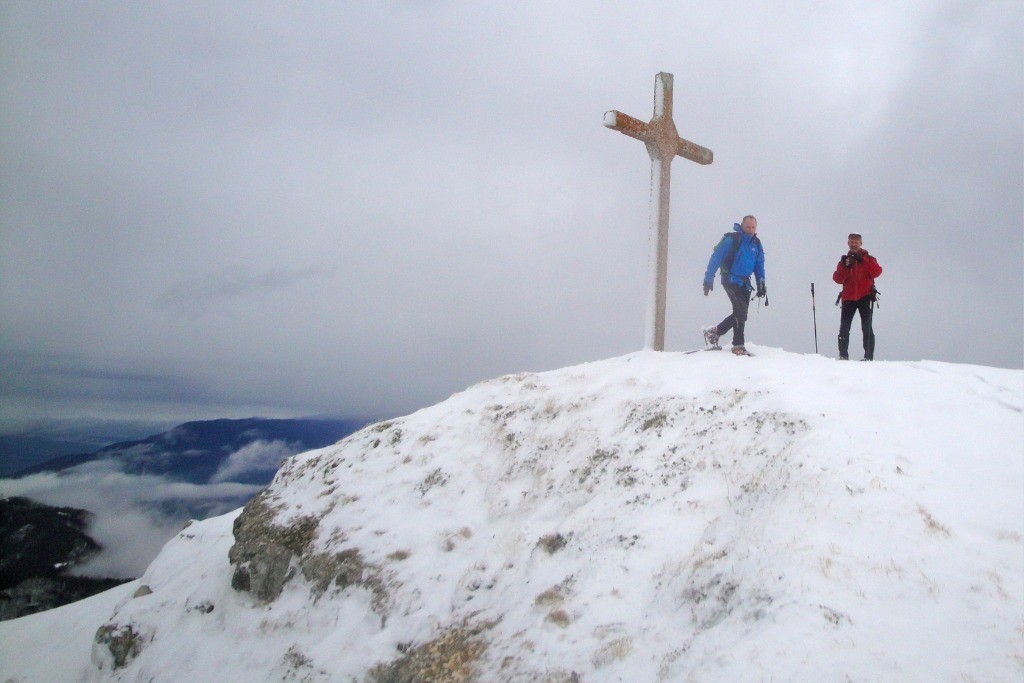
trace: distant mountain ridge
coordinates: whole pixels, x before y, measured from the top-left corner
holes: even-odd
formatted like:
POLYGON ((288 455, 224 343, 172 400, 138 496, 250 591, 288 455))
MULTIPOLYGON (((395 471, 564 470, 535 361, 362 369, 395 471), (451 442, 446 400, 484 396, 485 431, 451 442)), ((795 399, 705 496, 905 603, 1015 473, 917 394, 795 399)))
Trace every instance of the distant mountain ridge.
MULTIPOLYGON (((282 443, 293 453, 327 446, 367 425, 368 420, 319 418, 297 419, 270 419, 254 417, 243 419, 220 419, 186 422, 168 431, 137 440, 115 443, 93 452, 64 455, 18 471, 14 476, 18 478, 45 472, 59 472, 95 461, 115 461, 126 474, 162 476, 195 484, 207 483, 220 471, 231 455, 257 442, 282 443)), ((228 480, 251 484, 264 484, 269 482, 277 468, 265 467, 263 469, 246 471, 228 480)))
POLYGON ((85 453, 95 449, 98 444, 91 444, 86 442, 60 438, 50 438, 33 434, 1 434, 0 439, 0 477, 13 477, 22 471, 59 457, 75 454, 85 453))

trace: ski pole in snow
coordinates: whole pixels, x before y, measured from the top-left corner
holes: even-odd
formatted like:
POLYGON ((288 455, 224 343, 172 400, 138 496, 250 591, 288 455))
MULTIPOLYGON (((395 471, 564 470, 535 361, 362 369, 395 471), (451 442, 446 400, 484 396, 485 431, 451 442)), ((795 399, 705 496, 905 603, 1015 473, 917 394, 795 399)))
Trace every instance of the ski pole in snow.
POLYGON ((815 286, 813 282, 811 284, 812 306, 812 314, 814 321, 814 330, 815 352, 817 355, 818 351, 817 333, 816 324, 816 317, 815 294, 815 286))

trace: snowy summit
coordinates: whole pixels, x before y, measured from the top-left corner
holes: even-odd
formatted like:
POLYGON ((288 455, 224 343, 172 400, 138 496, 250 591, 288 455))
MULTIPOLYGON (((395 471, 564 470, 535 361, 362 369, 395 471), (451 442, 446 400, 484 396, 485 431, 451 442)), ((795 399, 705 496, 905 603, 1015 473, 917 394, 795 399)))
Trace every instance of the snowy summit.
POLYGON ((295 456, 280 471, 270 487, 238 512, 190 525, 168 544, 140 580, 79 603, 0 624, 0 680, 9 681, 719 681, 1019 681, 1024 675, 1024 456, 1024 372, 935 362, 843 363, 761 347, 754 359, 718 352, 683 354, 644 352, 544 373, 511 375, 480 384, 409 416, 368 427, 333 446, 295 456))

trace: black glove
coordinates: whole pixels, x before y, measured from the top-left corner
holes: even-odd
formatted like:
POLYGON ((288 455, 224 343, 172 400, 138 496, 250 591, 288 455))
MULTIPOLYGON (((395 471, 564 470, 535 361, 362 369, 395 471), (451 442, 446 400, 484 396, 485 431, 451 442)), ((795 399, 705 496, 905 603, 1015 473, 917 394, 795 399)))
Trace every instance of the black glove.
POLYGON ((766 286, 764 280, 757 280, 757 293, 756 295, 758 298, 766 296, 766 286))
POLYGON ((703 291, 705 296, 708 296, 709 292, 713 290, 713 281, 708 280, 703 283, 703 291))
POLYGON ((846 255, 841 256, 839 263, 846 268, 850 268, 852 264, 852 257, 848 254, 844 254, 846 255))

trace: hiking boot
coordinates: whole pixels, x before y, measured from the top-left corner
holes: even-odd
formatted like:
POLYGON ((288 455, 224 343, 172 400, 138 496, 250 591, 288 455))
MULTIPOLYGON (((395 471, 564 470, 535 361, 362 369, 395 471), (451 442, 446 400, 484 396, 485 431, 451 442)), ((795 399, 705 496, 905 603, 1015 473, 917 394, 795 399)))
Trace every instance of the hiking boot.
POLYGON ((849 356, 844 354, 840 354, 842 355, 839 355, 838 360, 849 360, 849 356))
POLYGON ((703 334, 707 348, 720 351, 721 347, 718 343, 719 339, 719 335, 717 332, 717 326, 707 326, 702 329, 703 334))
POLYGON ((744 346, 733 346, 732 349, 732 353, 739 356, 742 355, 752 355, 747 352, 744 346))

